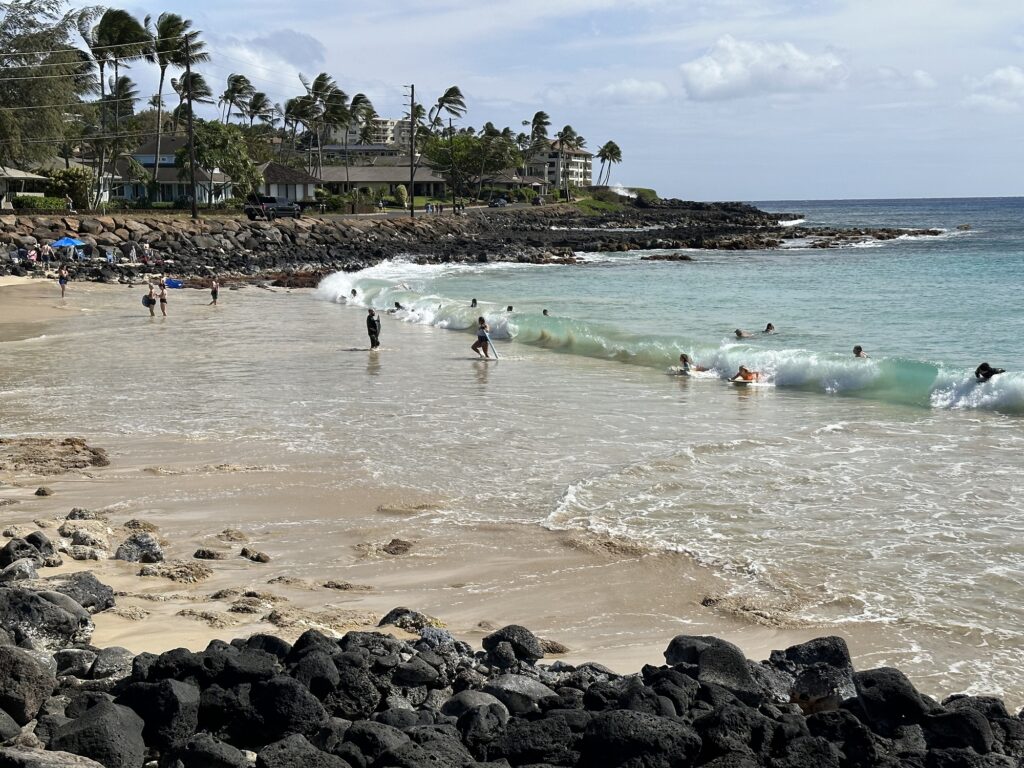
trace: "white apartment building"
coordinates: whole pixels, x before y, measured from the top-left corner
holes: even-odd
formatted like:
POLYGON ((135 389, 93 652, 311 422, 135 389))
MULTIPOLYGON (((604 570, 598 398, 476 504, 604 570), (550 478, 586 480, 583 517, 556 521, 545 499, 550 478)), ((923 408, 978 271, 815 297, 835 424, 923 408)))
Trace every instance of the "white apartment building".
POLYGON ((541 178, 553 188, 564 189, 567 180, 569 186, 588 187, 592 185, 592 176, 593 154, 570 146, 563 147, 560 141, 555 140, 550 143, 549 151, 534 155, 527 163, 527 174, 541 178))
MULTIPOLYGON (((406 119, 378 118, 373 119, 371 126, 372 130, 369 143, 373 145, 389 146, 408 149, 410 141, 410 122, 406 119)), ((347 144, 352 145, 358 144, 362 132, 359 126, 352 126, 347 129, 347 144)), ((327 138, 330 144, 344 144, 346 139, 345 129, 337 129, 327 138)))

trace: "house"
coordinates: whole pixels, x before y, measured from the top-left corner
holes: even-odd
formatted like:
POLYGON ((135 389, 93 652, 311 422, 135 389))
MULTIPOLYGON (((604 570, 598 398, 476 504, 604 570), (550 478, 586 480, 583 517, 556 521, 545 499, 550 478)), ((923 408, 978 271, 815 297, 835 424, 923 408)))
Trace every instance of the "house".
POLYGON ((564 145, 558 140, 552 140, 548 149, 535 155, 528 160, 526 170, 527 174, 541 178, 555 188, 563 189, 567 186, 588 187, 592 185, 592 176, 593 154, 569 145, 564 145))
MULTIPOLYGON (((131 200, 151 197, 149 179, 140 179, 137 167, 127 160, 129 156, 156 184, 158 191, 153 202, 172 202, 189 198, 190 184, 188 169, 176 167, 176 153, 187 146, 187 139, 183 136, 170 135, 162 137, 160 149, 160 164, 156 180, 152 178, 156 165, 156 138, 149 140, 127 157, 119 159, 118 170, 124 181, 121 188, 121 197, 131 200)), ((195 170, 197 200, 204 202, 216 202, 234 196, 231 178, 216 168, 208 169, 197 166, 195 170)))
MULTIPOLYGON (((393 195, 397 186, 402 185, 409 189, 410 177, 410 167, 407 163, 403 165, 395 164, 360 166, 325 166, 321 172, 321 180, 324 187, 333 194, 344 194, 352 190, 360 190, 372 195, 380 194, 393 195)), ((446 193, 446 181, 430 166, 424 164, 416 169, 414 196, 444 197, 446 193)))
POLYGON ((513 191, 523 188, 528 188, 540 195, 549 194, 550 186, 549 182, 542 177, 525 175, 520 169, 508 168, 492 174, 469 179, 469 183, 474 191, 479 187, 485 189, 493 189, 507 191, 513 191))
POLYGON ((7 166, 0 166, 0 209, 10 209, 12 198, 21 195, 28 195, 41 196, 44 192, 47 181, 46 177, 30 172, 7 166))
MULTIPOLYGON (((66 158, 62 157, 53 157, 38 163, 37 169, 44 173, 48 174, 69 168, 83 168, 89 171, 92 175, 93 180, 89 197, 90 202, 93 198, 94 194, 97 162, 93 158, 83 157, 66 158)), ((120 197, 123 180, 121 176, 108 170, 102 177, 99 200, 101 205, 108 202, 113 197, 120 197)))
POLYGON ((277 162, 272 161, 257 167, 262 179, 262 184, 256 189, 256 194, 276 197, 294 202, 314 199, 319 180, 303 170, 293 168, 277 162))

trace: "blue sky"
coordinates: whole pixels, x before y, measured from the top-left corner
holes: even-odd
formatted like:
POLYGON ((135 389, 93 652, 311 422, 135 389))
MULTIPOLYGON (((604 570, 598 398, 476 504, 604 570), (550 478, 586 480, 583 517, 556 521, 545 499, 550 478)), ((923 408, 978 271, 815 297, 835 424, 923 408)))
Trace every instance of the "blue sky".
MULTIPOLYGON (((382 116, 401 116, 404 84, 412 82, 427 101, 452 83, 461 86, 470 109, 463 123, 478 127, 488 120, 516 128, 540 108, 550 113, 554 130, 569 122, 593 149, 612 138, 622 147, 624 162, 613 172, 612 183, 654 187, 664 196, 732 200, 1011 195, 1024 194, 1024 19, 1018 0, 514 0, 453 0, 361 2, 310 0, 301 3, 180 0, 160 3, 144 1, 121 6, 141 17, 170 9, 194 20, 209 43, 215 60, 201 68, 216 89, 230 72, 242 72, 277 102, 301 92, 297 74, 331 73, 347 93, 366 92, 382 116)), ((131 74, 146 89, 156 90, 151 68, 136 64, 131 74)))

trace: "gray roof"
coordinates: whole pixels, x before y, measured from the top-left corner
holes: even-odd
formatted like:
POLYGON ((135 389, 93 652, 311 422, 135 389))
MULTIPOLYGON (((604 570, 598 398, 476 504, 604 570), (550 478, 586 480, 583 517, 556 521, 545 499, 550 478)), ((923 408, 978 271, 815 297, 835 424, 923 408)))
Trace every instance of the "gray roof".
POLYGON ((260 165, 257 169, 267 184, 306 185, 319 183, 319 180, 303 170, 284 165, 277 162, 271 161, 260 165))
MULTIPOLYGON (((349 166, 348 171, 348 179, 352 184, 371 183, 408 183, 410 179, 410 169, 408 165, 402 166, 349 166)), ((326 183, 346 183, 346 168, 342 166, 325 166, 321 172, 321 180, 326 183)), ((415 181, 422 183, 444 183, 445 179, 435 173, 432 168, 422 165, 416 170, 415 181)))
POLYGON ((0 166, 0 178, 19 180, 45 180, 46 177, 11 167, 4 166, 0 166))

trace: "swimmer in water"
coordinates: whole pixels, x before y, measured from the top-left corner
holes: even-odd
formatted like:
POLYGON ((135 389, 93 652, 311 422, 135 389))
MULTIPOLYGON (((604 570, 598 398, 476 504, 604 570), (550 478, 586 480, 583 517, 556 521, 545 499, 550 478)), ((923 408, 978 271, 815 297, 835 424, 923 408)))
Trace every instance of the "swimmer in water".
POLYGON ((988 381, 994 376, 998 374, 1005 373, 1005 369, 997 368, 992 367, 988 362, 984 362, 979 365, 975 371, 975 376, 977 381, 982 382, 988 381))
POLYGON ((759 382, 762 378, 762 374, 758 371, 751 370, 744 366, 740 366, 737 373, 729 380, 733 382, 739 381, 750 382, 759 382))
POLYGON ((688 374, 692 372, 705 372, 711 369, 695 364, 686 353, 681 353, 679 359, 679 371, 683 374, 688 374))
POLYGON ((738 328, 733 332, 738 339, 750 337, 753 335, 748 332, 738 328))
POLYGON ((853 349, 853 353, 854 357, 859 358, 869 358, 869 356, 863 349, 862 345, 856 345, 853 349))
POLYGON ((765 334, 774 334, 776 331, 775 327, 770 321, 766 326, 763 332, 765 334))

